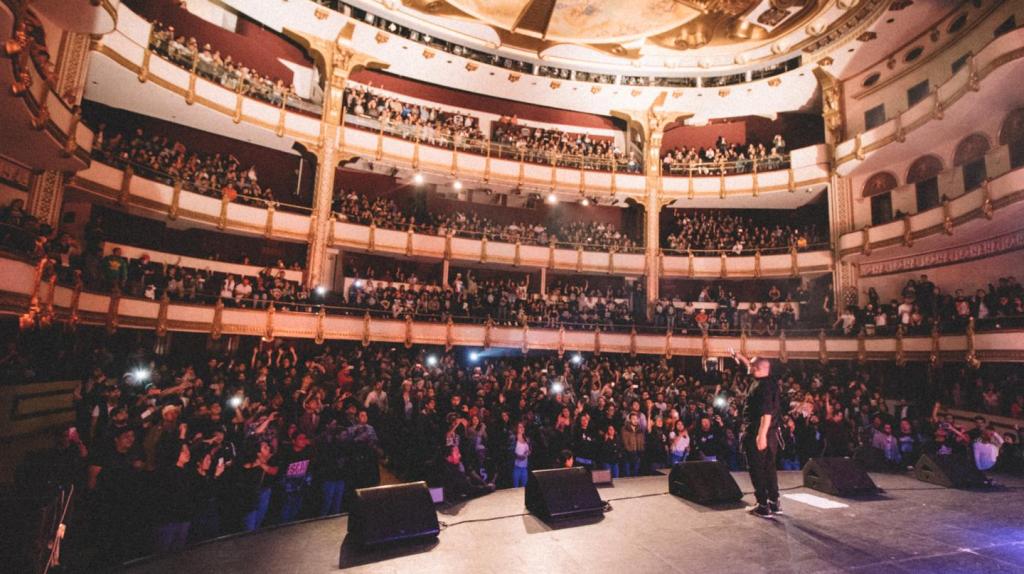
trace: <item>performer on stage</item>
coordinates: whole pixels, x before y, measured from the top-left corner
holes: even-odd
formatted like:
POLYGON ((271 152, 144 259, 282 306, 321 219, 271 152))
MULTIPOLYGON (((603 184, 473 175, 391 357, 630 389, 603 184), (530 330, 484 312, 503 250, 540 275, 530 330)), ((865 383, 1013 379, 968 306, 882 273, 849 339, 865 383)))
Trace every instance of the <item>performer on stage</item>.
POLYGON ((754 487, 757 505, 751 513, 762 518, 771 518, 776 514, 781 514, 776 466, 779 445, 778 432, 781 416, 781 399, 778 383, 771 378, 771 362, 764 358, 756 358, 752 360, 731 350, 733 358, 746 366, 747 370, 755 379, 754 385, 749 389, 744 410, 744 429, 742 445, 746 453, 751 480, 754 487))

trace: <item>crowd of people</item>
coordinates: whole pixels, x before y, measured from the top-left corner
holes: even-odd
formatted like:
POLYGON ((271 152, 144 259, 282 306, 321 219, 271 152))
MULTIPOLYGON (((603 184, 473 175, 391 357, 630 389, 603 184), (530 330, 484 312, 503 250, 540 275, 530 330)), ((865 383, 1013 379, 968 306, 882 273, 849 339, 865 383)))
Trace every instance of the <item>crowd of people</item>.
POLYGON ((484 137, 480 129, 480 118, 466 113, 445 111, 437 107, 430 107, 405 101, 392 95, 376 91, 370 86, 347 84, 344 90, 344 104, 347 113, 381 122, 385 129, 407 139, 419 138, 422 142, 436 146, 464 149, 468 147, 479 150, 483 148, 484 137))
POLYGON ((347 304, 354 308, 397 319, 409 316, 422 321, 492 321, 497 325, 510 326, 529 325, 548 328, 621 330, 645 322, 643 302, 637 305, 636 292, 632 287, 593 289, 585 282, 553 283, 544 294, 529 291, 529 279, 477 279, 468 271, 455 273, 449 285, 439 287, 436 283, 396 285, 386 281, 359 279, 350 283, 346 294, 347 304))
POLYGON ((964 330, 971 319, 995 328, 1011 328, 1024 326, 1024 289, 1014 276, 1000 277, 994 282, 970 292, 958 288, 951 293, 945 291, 928 278, 927 274, 923 274, 917 279, 909 279, 898 296, 885 303, 875 288, 871 287, 864 292, 866 303, 861 307, 849 306, 841 312, 832 328, 847 335, 858 334, 862 329, 868 334, 891 334, 901 327, 908 333, 920 335, 929 334, 935 325, 943 332, 964 330))
POLYGON ((556 164, 577 166, 582 163, 585 168, 609 171, 613 162, 620 165, 617 169, 635 173, 640 171, 642 167, 640 160, 632 152, 626 158, 610 136, 598 137, 580 133, 571 133, 555 128, 531 127, 520 123, 516 115, 502 117, 492 127, 491 141, 507 146, 508 150, 502 150, 505 155, 535 163, 550 164, 553 155, 556 159, 556 164))
POLYGON ((728 142, 724 136, 719 136, 713 146, 703 147, 675 147, 662 154, 662 170, 665 174, 695 176, 740 174, 755 171, 770 171, 788 167, 789 158, 785 141, 780 134, 776 134, 769 146, 758 142, 750 142, 743 144, 728 142))
POLYGON ((109 129, 104 123, 97 126, 93 152, 94 156, 103 162, 121 166, 131 165, 134 170, 169 185, 180 179, 189 189, 204 195, 263 206, 276 203, 273 189, 259 185, 256 165, 244 166, 232 153, 203 154, 190 150, 182 143, 160 135, 149 135, 141 128, 136 128, 131 134, 109 129))
POLYGON ((285 84, 283 80, 273 78, 250 68, 240 61, 235 61, 231 55, 223 55, 208 43, 201 45, 195 38, 177 34, 173 26, 166 26, 160 22, 154 22, 149 45, 151 49, 173 63, 188 70, 193 70, 199 75, 228 89, 242 94, 260 99, 275 105, 280 105, 295 97, 294 86, 285 84))
POLYGON ((642 243, 630 237, 613 224, 594 220, 586 221, 578 220, 546 224, 523 222, 502 224, 473 212, 450 211, 439 213, 413 212, 401 208, 395 200, 383 197, 371 198, 350 190, 340 189, 336 196, 332 207, 340 220, 363 225, 374 224, 378 227, 406 231, 411 225, 417 232, 443 236, 450 232, 455 236, 477 239, 486 236, 488 240, 532 245, 547 246, 553 241, 560 245, 583 246, 585 250, 602 251, 632 252, 642 249, 642 243))
POLYGON ((775 223, 763 223, 751 217, 726 211, 710 210, 674 210, 674 221, 666 227, 668 232, 663 245, 676 252, 701 251, 725 252, 737 255, 749 255, 757 250, 789 251, 793 246, 802 251, 823 241, 815 224, 803 226, 775 223))
MULTIPOLYGON (((120 561, 143 553, 171 551, 221 534, 346 510, 352 490, 382 481, 423 479, 443 489, 448 503, 523 483, 528 470, 574 465, 610 470, 613 476, 638 476, 684 460, 720 460, 739 470, 747 463, 740 447, 740 410, 752 378, 726 358, 708 362, 705 368, 683 358, 501 353, 394 348, 387 345, 324 345, 251 339, 228 354, 154 356, 140 349, 115 355, 100 346, 85 352, 78 364, 85 372, 75 395, 75 423, 60 430, 55 447, 42 458, 46 465, 25 464, 22 487, 37 493, 57 483, 76 482, 84 492, 70 520, 65 552, 79 559, 120 561)), ((896 467, 912 466, 921 452, 974 456, 980 469, 1020 472, 1022 459, 1017 433, 995 434, 983 420, 975 430, 962 429, 935 409, 935 390, 974 376, 984 381, 998 375, 950 371, 942 385, 929 384, 888 363, 865 366, 790 362, 772 372, 784 396, 780 468, 794 470, 814 456, 849 456, 864 446, 877 446, 896 467)), ((1020 409, 1024 400, 1019 392, 1005 400, 1020 409)))

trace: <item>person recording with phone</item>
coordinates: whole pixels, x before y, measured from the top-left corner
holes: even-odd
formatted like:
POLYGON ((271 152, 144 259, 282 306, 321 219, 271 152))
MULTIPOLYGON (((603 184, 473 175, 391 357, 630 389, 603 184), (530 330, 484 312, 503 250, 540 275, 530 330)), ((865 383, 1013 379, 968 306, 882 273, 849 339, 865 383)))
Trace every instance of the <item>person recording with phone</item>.
POLYGON ((756 517, 769 518, 781 513, 776 465, 779 447, 778 432, 781 416, 781 403, 780 390, 777 382, 771 378, 771 364, 768 359, 756 357, 752 360, 734 350, 730 350, 734 360, 744 365, 755 380, 748 393, 744 410, 744 431, 742 444, 747 456, 751 481, 754 487, 757 505, 752 512, 756 517))

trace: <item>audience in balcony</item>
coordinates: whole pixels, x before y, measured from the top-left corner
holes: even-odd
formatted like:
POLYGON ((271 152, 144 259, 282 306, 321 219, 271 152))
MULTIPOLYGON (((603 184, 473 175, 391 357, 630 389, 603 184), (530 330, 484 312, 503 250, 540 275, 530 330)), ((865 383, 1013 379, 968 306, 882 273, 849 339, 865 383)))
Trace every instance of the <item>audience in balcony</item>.
POLYGON ((752 141, 745 144, 728 142, 724 136, 719 136, 713 146, 705 147, 676 147, 662 154, 662 168, 664 173, 675 175, 690 175, 699 176, 746 173, 753 171, 770 171, 787 167, 789 160, 785 141, 780 134, 776 134, 770 145, 752 141))
POLYGON ((282 80, 272 78, 248 67, 242 63, 234 61, 230 55, 223 55, 208 43, 201 46, 195 38, 176 34, 173 26, 165 26, 159 22, 154 22, 149 44, 151 49, 182 68, 193 70, 199 75, 226 88, 242 94, 263 100, 275 105, 281 105, 295 96, 293 85, 286 86, 282 80))
POLYGON ((276 204, 272 188, 260 186, 256 165, 244 166, 234 155, 227 153, 201 154, 190 150, 180 142, 171 140, 165 136, 146 134, 142 128, 138 128, 132 133, 111 132, 103 123, 97 128, 97 140, 93 149, 94 155, 103 161, 122 166, 130 165, 137 172, 171 185, 179 178, 189 189, 205 195, 261 206, 276 204))
POLYGON ((450 148, 455 146, 461 149, 470 147, 480 150, 483 146, 484 137, 480 129, 480 117, 464 113, 449 112, 436 107, 430 107, 404 101, 394 96, 373 90, 371 86, 346 85, 344 92, 344 105, 348 114, 372 119, 382 123, 389 132, 395 133, 407 139, 419 138, 423 143, 450 148))
POLYGON ((513 158, 521 157, 526 161, 550 165, 553 155, 558 165, 579 165, 581 161, 585 166, 594 169, 610 170, 612 162, 618 164, 621 171, 639 172, 641 164, 633 154, 626 158, 611 137, 597 137, 579 133, 570 133, 559 129, 534 127, 520 124, 516 115, 501 117, 498 123, 492 126, 492 141, 508 147, 501 152, 513 158))
POLYGON ((485 235, 489 240, 534 245, 547 246, 553 241, 561 247, 578 245, 589 251, 612 251, 631 252, 639 250, 643 246, 616 228, 614 224, 597 221, 574 221, 557 225, 546 225, 524 222, 508 224, 497 223, 474 213, 420 213, 418 217, 402 210, 394 200, 381 197, 371 199, 351 190, 340 190, 336 195, 333 208, 341 220, 364 225, 374 223, 379 227, 405 231, 412 225, 418 232, 444 236, 449 231, 456 236, 478 239, 485 235))
POLYGON ((862 328, 867 334, 891 334, 901 326, 908 334, 927 335, 937 325, 942 332, 964 330, 973 318, 980 328, 1011 328, 1024 325, 1024 289, 1014 276, 1001 277, 994 283, 989 283, 986 288, 975 289, 973 296, 961 289, 956 289, 952 294, 945 292, 923 273, 918 280, 909 279, 898 297, 884 303, 875 288, 869 288, 865 293, 867 301, 863 307, 850 306, 845 309, 834 328, 850 335, 859 333, 862 328))
POLYGON ((664 245, 673 251, 684 252, 691 249, 694 253, 709 251, 734 255, 751 255, 758 250, 765 252, 779 252, 788 251, 794 246, 799 250, 805 250, 822 242, 816 225, 795 226, 787 224, 758 222, 751 218, 728 211, 710 210, 674 210, 674 221, 668 228, 668 232, 664 245))

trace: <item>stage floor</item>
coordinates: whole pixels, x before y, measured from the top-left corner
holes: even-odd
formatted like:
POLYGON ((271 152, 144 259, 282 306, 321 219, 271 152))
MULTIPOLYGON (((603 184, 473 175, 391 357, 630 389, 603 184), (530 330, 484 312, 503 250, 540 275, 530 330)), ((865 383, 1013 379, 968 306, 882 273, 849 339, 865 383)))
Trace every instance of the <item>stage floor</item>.
MULTIPOLYGON (((599 522, 552 527, 525 513, 522 489, 501 491, 460 505, 439 507, 439 519, 446 524, 435 543, 366 554, 341 543, 347 528, 345 516, 320 519, 212 541, 177 555, 133 564, 129 572, 303 573, 336 572, 340 566, 351 573, 493 573, 497 574, 562 572, 626 574, 673 572, 721 573, 790 572, 976 573, 1024 572, 1024 480, 995 476, 1004 486, 978 492, 946 489, 900 475, 872 474, 883 493, 869 499, 843 499, 803 488, 800 472, 779 472, 785 514, 770 521, 750 516, 745 507, 706 508, 667 494, 666 477, 622 478, 599 492, 613 507, 599 522)), ((733 473, 745 494, 752 490, 746 473, 733 473)), ((753 497, 747 493, 743 501, 752 505, 753 497)))

